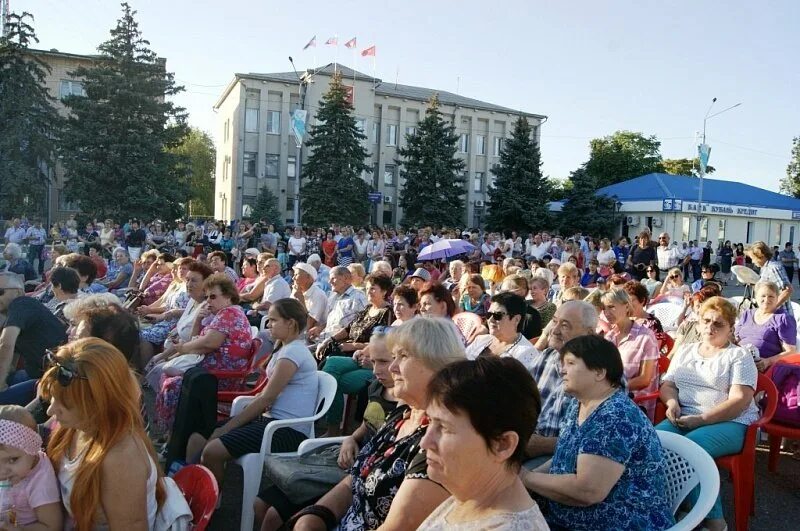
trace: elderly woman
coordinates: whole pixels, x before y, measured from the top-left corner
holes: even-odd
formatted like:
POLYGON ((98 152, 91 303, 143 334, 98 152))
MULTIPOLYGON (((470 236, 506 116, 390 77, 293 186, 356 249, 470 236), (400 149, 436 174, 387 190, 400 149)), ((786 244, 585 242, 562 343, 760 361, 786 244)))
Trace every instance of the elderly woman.
POLYGON ((629 297, 631 308, 631 317, 635 322, 644 326, 649 329, 654 333, 657 340, 661 338, 664 333, 663 327, 659 319, 653 313, 648 313, 645 309, 649 297, 647 289, 642 283, 635 281, 629 281, 624 284, 623 288, 629 297))
POLYGON ((429 478, 445 487, 451 495, 420 525, 419 530, 428 531, 456 529, 505 529, 539 531, 549 529, 538 506, 531 498, 522 482, 519 474, 524 456, 525 444, 532 434, 541 408, 539 393, 533 380, 519 364, 512 360, 484 357, 473 362, 461 361, 444 368, 436 375, 430 385, 430 400, 427 411, 431 424, 419 445, 426 451, 429 478), (484 400, 489 396, 493 397, 492 401, 484 400))
POLYGON ((419 311, 419 296, 416 290, 407 285, 398 285, 392 292, 391 300, 395 319, 391 326, 398 326, 414 318, 419 311))
POLYGON ((535 307, 533 301, 526 298, 529 292, 529 283, 525 276, 518 274, 513 274, 506 277, 503 281, 500 287, 500 291, 513 293, 521 297, 526 302, 526 310, 520 325, 520 330, 524 337, 529 340, 540 336, 542 332, 543 321, 539 312, 535 307))
POLYGON ((669 297, 684 298, 687 294, 691 293, 691 287, 684 283, 683 273, 679 268, 675 267, 669 270, 665 279, 659 291, 659 297, 669 297))
POLYGON ((782 308, 790 317, 794 317, 791 305, 791 296, 793 292, 792 286, 781 263, 772 261, 773 253, 767 244, 759 240, 751 246, 747 251, 747 255, 752 259, 754 265, 760 268, 760 280, 773 283, 777 286, 778 292, 778 298, 775 304, 777 308, 782 308))
POLYGON ((338 525, 341 531, 352 531, 385 527, 389 529, 416 529, 431 512, 448 497, 447 490, 428 478, 426 458, 418 446, 430 423, 426 411, 430 382, 438 371, 453 362, 465 359, 463 349, 452 324, 441 319, 417 318, 399 327, 387 336, 387 344, 394 357, 390 370, 395 384, 394 395, 402 403, 386 420, 385 424, 359 452, 348 476, 314 505, 301 511, 292 519, 296 529, 330 529, 338 525))
POLYGON ((557 309, 555 304, 547 300, 547 295, 550 288, 550 282, 545 278, 535 274, 529 282, 529 292, 530 300, 534 309, 538 311, 541 317, 542 324, 546 326, 552 319, 557 309))
POLYGON ((551 528, 577 530, 620 529, 665 530, 674 524, 671 508, 664 494, 667 484, 661 445, 655 430, 624 390, 622 380, 624 369, 619 352, 611 343, 597 336, 587 335, 571 339, 560 349, 561 371, 565 392, 575 398, 565 413, 552 460, 523 475, 523 482, 528 489, 548 499, 547 521, 551 528))
POLYGON ((151 265, 142 280, 139 288, 142 293, 142 297, 141 304, 146 306, 154 304, 166 291, 174 279, 173 274, 173 264, 175 260, 173 255, 166 253, 160 253, 151 265))
POLYGON ((685 311, 685 317, 678 327, 676 332, 672 349, 668 355, 671 359, 677 351, 685 344, 693 343, 701 341, 701 337, 698 325, 700 307, 704 301, 713 296, 718 296, 719 292, 715 290, 713 291, 709 288, 705 288, 691 295, 685 311))
MULTIPOLYGON (((702 304, 699 314, 699 325, 702 342, 683 345, 673 357, 661 388, 661 399, 667 407, 665 420, 658 425, 657 429, 684 435, 707 451, 713 458, 741 452, 748 425, 759 419, 759 412, 753 400, 758 374, 754 360, 747 350, 731 343, 730 338, 736 316, 736 308, 722 297, 712 297, 702 304)), ((705 520, 705 527, 713 531, 727 529, 723 515, 720 497, 705 520)), ((690 501, 697 501, 699 488, 691 494, 690 501)))
POLYGON ((781 359, 796 351, 797 326, 795 319, 777 308, 779 293, 777 285, 771 282, 760 281, 755 287, 755 297, 758 307, 745 310, 740 316, 735 328, 735 335, 739 345, 753 345, 758 349, 761 359, 757 364, 759 371, 764 372, 781 359))
POLYGON ((527 310, 525 299, 515 293, 507 292, 502 292, 492 297, 487 319, 489 334, 478 335, 467 347, 466 354, 468 359, 475 359, 481 356, 488 356, 511 357, 522 363, 528 371, 532 371, 536 358, 539 354, 535 347, 527 340, 521 332, 524 318, 527 310))
POLYGON ((366 275, 366 270, 361 262, 354 262, 347 267, 351 274, 352 282, 353 287, 358 290, 365 294, 366 294, 366 287, 365 283, 366 275))
MULTIPOLYGON (((201 320, 196 318, 191 340, 179 342, 165 350, 165 358, 170 359, 183 355, 202 356, 198 366, 208 369, 223 371, 241 371, 250 363, 252 342, 250 326, 244 311, 238 306, 238 294, 232 281, 223 273, 216 273, 207 278, 204 283, 206 298, 206 309, 213 317, 211 321, 201 327, 201 320)), ((172 425, 182 382, 182 374, 161 378, 156 403, 156 423, 166 432, 172 425)), ((229 388, 231 383, 223 379, 217 385, 222 390, 229 388)), ((202 316, 204 310, 199 310, 198 317, 202 316)))
POLYGON ((21 247, 16 243, 8 243, 3 250, 3 257, 7 262, 6 271, 12 273, 23 275, 25 282, 36 279, 36 272, 33 267, 28 261, 21 257, 22 253, 21 247))
POLYGON ((121 247, 117 247, 113 253, 113 258, 109 263, 105 280, 101 282, 108 290, 113 290, 126 287, 133 273, 133 266, 130 262, 128 251, 121 247))
POLYGON ((482 276, 477 274, 470 274, 462 279, 462 284, 461 297, 459 301, 459 307, 461 311, 473 313, 485 320, 490 302, 490 296, 485 290, 485 282, 482 276))
POLYGON ((557 271, 557 281, 558 283, 555 289, 553 289, 549 299, 558 307, 563 301, 564 293, 571 287, 579 286, 580 272, 578 268, 572 262, 568 262, 559 265, 557 271))
POLYGON ((50 438, 47 453, 57 471, 65 513, 70 522, 66 528, 85 529, 118 529, 147 531, 154 528, 157 512, 166 495, 153 448, 144 428, 140 411, 140 395, 139 386, 122 354, 110 344, 100 339, 92 338, 77 341, 61 348, 49 361, 51 365, 40 381, 40 392, 43 398, 50 401, 48 412, 58 423, 50 438))

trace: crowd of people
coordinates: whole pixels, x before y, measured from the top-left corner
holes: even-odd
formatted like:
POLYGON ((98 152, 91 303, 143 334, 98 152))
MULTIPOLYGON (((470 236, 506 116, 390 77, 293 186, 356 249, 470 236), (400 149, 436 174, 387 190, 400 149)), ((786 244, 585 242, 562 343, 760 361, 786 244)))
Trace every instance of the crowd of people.
MULTIPOLYGON (((322 490, 297 492, 290 484, 268 458, 265 481, 254 507, 259 529, 463 529, 668 529, 676 522, 664 494, 667 480, 658 429, 683 434, 715 457, 740 452, 747 427, 760 416, 754 398, 757 376, 796 349, 797 326, 791 310, 793 258, 758 241, 739 254, 738 245, 671 245, 669 235, 642 231, 630 247, 626 238, 560 237, 543 232, 529 235, 423 228, 415 231, 348 227, 275 229, 267 223, 95 221, 79 224, 73 217, 48 229, 14 219, 5 232, 5 271, 0 274, 0 460, 19 459, 21 464, 0 469, 11 483, 17 524, 57 530, 65 519, 77 529, 152 529, 168 494, 163 479, 167 447, 185 441, 185 458, 170 464, 202 463, 213 473, 225 498, 231 487, 224 484, 226 467, 238 457, 260 451, 264 432, 272 421, 313 416, 321 371, 333 377, 338 391, 323 420, 325 436, 346 436, 333 454, 331 482, 322 490), (217 377, 216 389, 194 398, 216 409, 218 392, 255 394, 248 406, 211 427, 182 417, 197 368, 217 377), (761 275, 751 308, 738 308, 722 297, 733 264, 746 261, 761 275), (445 260, 418 260, 421 251, 443 239, 468 239, 475 249, 445 260), (670 331, 646 308, 655 301, 681 306, 678 330, 670 331), (656 400, 642 400, 659 392, 667 417, 657 423, 656 400), (254 389, 250 376, 262 374, 265 383, 254 389), (667 354, 670 368, 658 370, 667 354)), ((292 452, 315 433, 309 426, 276 430, 271 452, 292 452)), ((719 498, 703 525, 710 530, 726 529, 719 498)))

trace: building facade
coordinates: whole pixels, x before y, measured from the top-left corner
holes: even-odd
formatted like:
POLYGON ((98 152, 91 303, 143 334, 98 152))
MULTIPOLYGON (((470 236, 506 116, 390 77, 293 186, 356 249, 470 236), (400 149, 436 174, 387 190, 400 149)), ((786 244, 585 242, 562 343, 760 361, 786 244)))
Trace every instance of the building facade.
MULTIPOLYGON (((308 111, 307 128, 315 126, 317 105, 328 88, 336 67, 342 74, 344 84, 351 90, 355 119, 367 138, 364 145, 369 152, 373 173, 363 176, 382 197, 374 204, 370 222, 383 226, 396 226, 404 216, 398 203, 402 182, 396 161, 398 149, 404 147, 407 134, 413 134, 416 125, 424 116, 428 100, 438 93, 442 115, 453 123, 459 136, 459 155, 465 162, 466 193, 464 223, 470 226, 480 226, 486 214, 487 189, 491 182, 490 168, 499 162, 501 143, 511 135, 514 122, 520 114, 528 118, 538 142, 545 116, 517 111, 443 91, 384 82, 348 68, 330 64, 317 70, 303 72, 304 109, 308 111)), ((290 115, 301 103, 301 83, 295 72, 267 74, 236 74, 213 107, 218 116, 215 198, 215 218, 228 220, 248 217, 260 189, 268 186, 277 197, 287 225, 295 223, 294 214, 299 184, 296 169, 298 149, 290 128, 290 115)), ((308 158, 308 149, 301 151, 301 162, 308 158)))

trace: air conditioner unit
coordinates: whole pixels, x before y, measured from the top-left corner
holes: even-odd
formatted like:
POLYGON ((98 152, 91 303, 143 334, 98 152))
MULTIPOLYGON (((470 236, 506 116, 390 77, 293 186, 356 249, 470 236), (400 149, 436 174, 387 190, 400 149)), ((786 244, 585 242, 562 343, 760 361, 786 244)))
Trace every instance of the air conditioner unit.
POLYGON ((475 200, 474 202, 474 206, 477 207, 484 207, 485 205, 485 201, 483 200, 475 200))
POLYGON ((663 222, 661 217, 655 217, 652 219, 652 223, 653 227, 657 227, 658 228, 662 227, 663 222))
POLYGON ((386 204, 391 204, 393 200, 393 197, 388 195, 384 195, 383 198, 383 203, 386 204))
POLYGON ((639 216, 627 216, 626 220, 626 224, 629 226, 635 226, 639 224, 639 220, 640 220, 639 216))

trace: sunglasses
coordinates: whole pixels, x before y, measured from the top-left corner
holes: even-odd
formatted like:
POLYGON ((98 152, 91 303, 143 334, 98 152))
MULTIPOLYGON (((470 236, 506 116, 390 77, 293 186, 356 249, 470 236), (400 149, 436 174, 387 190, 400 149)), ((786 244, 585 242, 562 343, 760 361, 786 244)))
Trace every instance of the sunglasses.
POLYGON ((680 278, 680 276, 678 275, 669 275, 669 278, 673 279, 680 278))
POLYGON ((487 312, 487 320, 493 320, 498 321, 502 320, 504 316, 508 315, 507 313, 503 312, 487 312))
POLYGON ((48 367, 57 367, 56 378, 57 382, 63 387, 69 386, 75 378, 84 380, 88 380, 88 378, 79 374, 77 369, 59 361, 53 352, 49 349, 45 351, 45 362, 48 367))

